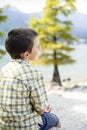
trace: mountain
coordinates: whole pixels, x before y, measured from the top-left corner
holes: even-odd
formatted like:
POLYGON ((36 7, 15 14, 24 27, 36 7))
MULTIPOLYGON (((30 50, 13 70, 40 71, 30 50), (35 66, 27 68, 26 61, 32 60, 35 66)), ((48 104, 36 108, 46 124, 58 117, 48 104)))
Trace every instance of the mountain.
POLYGON ((27 27, 27 25, 28 27, 27 22, 29 15, 27 14, 25 14, 21 12, 15 8, 14 7, 10 7, 10 8, 4 10, 3 13, 4 15, 8 16, 8 18, 6 22, 4 22, 0 23, 0 30, 7 32, 11 29, 15 27, 22 27, 20 26, 27 27))
POLYGON ((68 17, 63 17, 65 16, 61 15, 58 17, 62 20, 67 20, 68 19, 72 21, 73 25, 73 29, 71 33, 79 38, 83 39, 87 39, 87 35, 86 37, 87 33, 87 25, 86 27, 87 19, 87 14, 83 14, 77 11, 73 12, 75 13, 69 15, 68 17))
POLYGON ((73 21, 74 26, 73 30, 73 34, 80 38, 85 39, 87 39, 87 25, 86 27, 87 21, 87 14, 83 14, 76 11, 72 16, 71 14, 71 18, 73 21))
POLYGON ((8 18, 6 22, 4 22, 0 23, 0 30, 2 30, 5 34, 1 37, 0 38, 0 44, 2 44, 3 43, 7 33, 8 32, 12 29, 14 28, 21 27, 28 27, 29 26, 28 23, 29 20, 32 15, 37 16, 35 17, 40 17, 41 15, 41 13, 27 14, 20 11, 16 8, 14 7, 9 7, 8 9, 4 9, 3 11, 3 15, 9 16, 8 17, 8 18))
MULTIPOLYGON (((4 10, 3 13, 3 14, 8 16, 8 20, 6 22, 0 23, 0 31, 1 29, 4 33, 5 31, 5 35, 3 35, 0 39, 0 41, 1 45, 4 41, 5 36, 6 37, 7 32, 13 28, 22 27, 26 27, 30 26, 28 24, 29 18, 30 20, 31 15, 35 15, 33 16, 38 17, 40 18, 42 14, 42 12, 39 13, 27 14, 20 11, 16 8, 15 7, 11 7, 9 8, 4 10)), ((86 27, 87 19, 87 15, 82 14, 76 11, 76 12, 69 16, 68 18, 72 20, 74 24, 74 27, 72 33, 76 36, 83 39, 87 39, 86 34, 87 36, 86 32, 87 34, 87 25, 86 27)), ((61 15, 60 18, 61 16, 63 20, 63 18, 61 15)))

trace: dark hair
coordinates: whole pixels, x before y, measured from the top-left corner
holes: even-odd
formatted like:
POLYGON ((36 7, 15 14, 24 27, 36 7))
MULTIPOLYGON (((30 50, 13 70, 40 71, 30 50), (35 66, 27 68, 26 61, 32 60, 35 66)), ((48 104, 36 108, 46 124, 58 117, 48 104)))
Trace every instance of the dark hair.
POLYGON ((15 29, 14 29, 9 32, 5 42, 5 47, 7 51, 13 59, 21 58, 20 54, 23 52, 29 51, 30 53, 32 51, 33 43, 35 37, 38 36, 38 33, 32 29, 30 28, 17 28, 15 29))

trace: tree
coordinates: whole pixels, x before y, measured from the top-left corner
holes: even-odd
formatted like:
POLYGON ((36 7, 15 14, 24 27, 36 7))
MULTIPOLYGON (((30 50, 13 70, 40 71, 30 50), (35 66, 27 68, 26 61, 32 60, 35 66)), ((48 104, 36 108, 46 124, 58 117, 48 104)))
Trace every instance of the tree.
MULTIPOLYGON (((2 14, 4 8, 0 8, 0 23, 6 21, 7 18, 8 17, 2 14)), ((3 55, 5 54, 5 51, 1 49, 0 50, 0 59, 2 56, 3 55)), ((0 37, 1 35, 2 37, 3 33, 0 29, 0 37)))
POLYGON ((43 49, 42 55, 40 56, 39 63, 43 63, 47 65, 52 64, 53 64, 54 68, 53 76, 52 81, 58 83, 61 87, 62 85, 58 68, 58 66, 62 64, 66 64, 73 63, 75 60, 70 56, 70 52, 74 50, 73 46, 72 48, 71 46, 73 42, 77 40, 77 38, 75 37, 70 33, 72 29, 73 25, 71 20, 69 20, 69 15, 76 9, 74 4, 75 0, 62 0, 64 1, 58 0, 46 0, 46 5, 43 10, 42 18, 40 19, 33 17, 29 23, 29 25, 35 29, 39 32, 39 34, 41 45, 43 49))

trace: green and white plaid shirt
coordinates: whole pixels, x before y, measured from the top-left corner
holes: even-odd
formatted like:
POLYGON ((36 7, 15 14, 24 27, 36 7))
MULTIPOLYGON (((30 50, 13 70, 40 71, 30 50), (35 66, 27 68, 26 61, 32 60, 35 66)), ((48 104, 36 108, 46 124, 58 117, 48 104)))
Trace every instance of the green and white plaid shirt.
POLYGON ((12 59, 9 63, 0 70, 0 130, 39 130, 39 128, 38 123, 42 123, 41 116, 38 115, 36 111, 39 111, 45 108, 47 99, 46 91, 45 88, 42 75, 38 70, 31 66, 30 65, 28 61, 23 59, 15 59, 17 60, 12 59))

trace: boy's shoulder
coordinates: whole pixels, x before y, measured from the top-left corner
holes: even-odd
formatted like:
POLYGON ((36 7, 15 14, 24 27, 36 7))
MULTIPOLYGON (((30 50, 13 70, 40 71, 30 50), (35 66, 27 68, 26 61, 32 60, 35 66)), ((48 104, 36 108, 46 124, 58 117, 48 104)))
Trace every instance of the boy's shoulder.
POLYGON ((28 62, 30 61, 24 60, 23 64, 21 64, 21 67, 28 72, 25 73, 30 72, 31 73, 42 74, 40 70, 35 66, 30 63, 28 62))
POLYGON ((1 69, 1 74, 0 75, 2 75, 10 77, 15 77, 20 79, 33 78, 37 78, 38 76, 42 77, 42 75, 41 71, 37 70, 39 69, 29 63, 28 61, 19 59, 20 60, 12 60, 7 64, 3 67, 1 69))
POLYGON ((30 73, 34 76, 42 76, 42 74, 40 70, 34 66, 30 64, 29 65, 29 73, 30 73))

